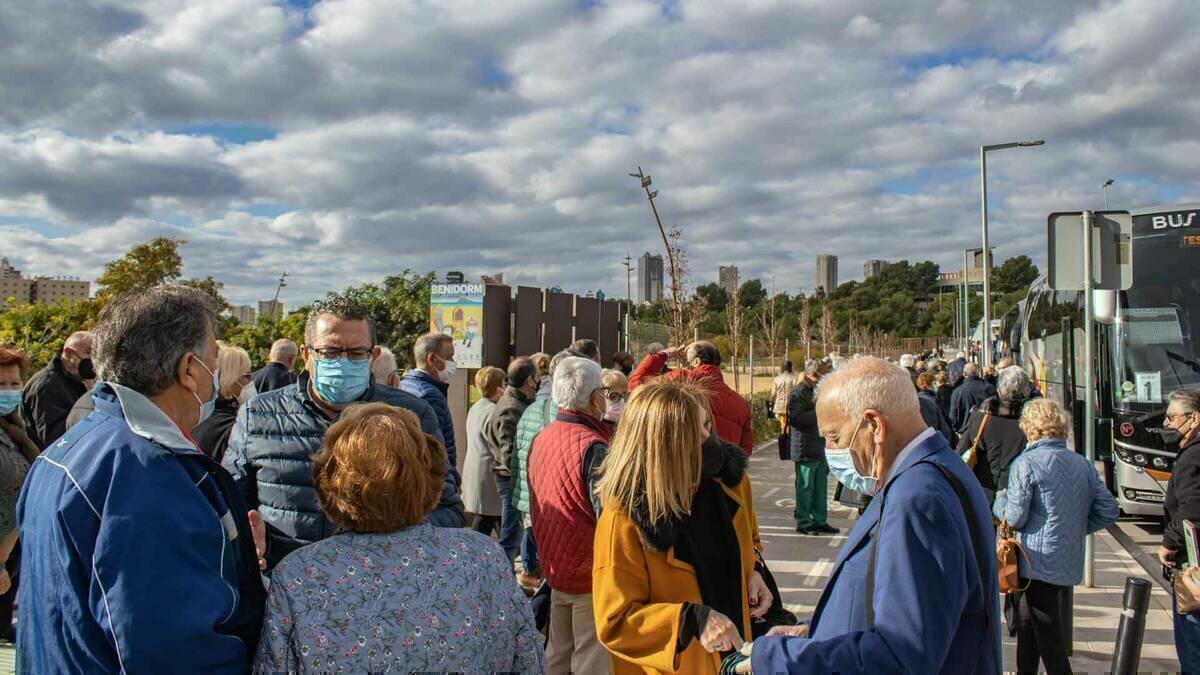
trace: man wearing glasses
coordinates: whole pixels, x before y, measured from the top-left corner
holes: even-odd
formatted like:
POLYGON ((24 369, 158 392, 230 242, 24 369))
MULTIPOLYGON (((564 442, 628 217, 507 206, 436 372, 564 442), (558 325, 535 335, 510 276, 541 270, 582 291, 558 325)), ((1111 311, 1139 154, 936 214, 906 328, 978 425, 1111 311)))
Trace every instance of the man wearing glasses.
MULTIPOLYGON (((258 552, 269 570, 290 551, 333 534, 335 527, 320 510, 311 476, 311 459, 320 449, 325 431, 351 403, 381 402, 409 410, 417 416, 424 431, 443 441, 436 414, 427 403, 408 393, 376 383, 371 376, 372 360, 378 357, 373 319, 365 308, 351 299, 335 296, 314 305, 306 322, 304 344, 300 351, 307 367, 295 384, 256 397, 240 408, 223 463, 233 476, 250 510, 257 510, 267 527, 266 550, 258 552)), ((447 463, 440 502, 428 518, 435 526, 464 527, 463 506, 456 490, 451 466, 447 463)))

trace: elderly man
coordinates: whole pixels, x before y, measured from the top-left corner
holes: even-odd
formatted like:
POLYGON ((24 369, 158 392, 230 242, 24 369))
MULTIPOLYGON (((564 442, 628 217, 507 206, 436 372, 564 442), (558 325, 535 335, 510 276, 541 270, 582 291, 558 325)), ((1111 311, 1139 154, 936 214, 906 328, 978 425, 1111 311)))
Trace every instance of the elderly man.
POLYGON ((749 456, 753 451, 754 439, 749 406, 745 399, 726 384, 720 367, 721 359, 720 353, 712 343, 702 341, 683 347, 675 347, 647 355, 628 379, 631 392, 644 382, 651 381, 662 373, 669 359, 681 353, 685 353, 687 362, 696 365, 690 369, 671 370, 662 376, 670 379, 690 379, 700 385, 708 394, 715 430, 720 438, 739 447, 749 456))
POLYGON ((971 413, 977 406, 989 398, 996 395, 996 388, 984 380, 981 376, 979 367, 973 363, 967 363, 963 370, 963 381, 952 393, 949 418, 952 426, 957 432, 962 433, 967 423, 971 413))
POLYGON ((796 532, 808 535, 830 535, 839 533, 839 529, 827 524, 828 465, 825 454, 825 441, 820 432, 816 412, 816 390, 819 380, 831 371, 830 362, 810 359, 806 362, 804 375, 801 381, 791 392, 787 400, 787 416, 790 421, 791 458, 795 465, 795 506, 796 532))
POLYGON ((1000 673, 1002 668, 996 559, 992 551, 991 513, 986 498, 964 463, 942 437, 924 424, 908 372, 874 357, 855 359, 822 380, 818 393, 817 412, 821 432, 831 446, 827 450, 831 469, 838 479, 877 488, 872 502, 847 538, 810 622, 788 630, 789 636, 762 637, 753 644, 751 662, 754 673, 1000 673))
POLYGON ((516 508, 514 498, 514 452, 519 422, 526 409, 533 401, 539 387, 537 368, 529 357, 518 357, 511 362, 507 371, 506 390, 498 402, 484 428, 484 440, 489 446, 496 461, 495 469, 502 510, 499 542, 511 561, 515 560, 523 528, 521 516, 516 508))
POLYGON ((947 373, 948 381, 951 387, 957 388, 962 381, 964 368, 967 364, 966 353, 962 351, 956 353, 956 358, 947 364, 947 373))
POLYGON ((249 670, 259 637, 265 598, 247 508, 229 475, 199 450, 188 434, 212 411, 219 387, 215 317, 203 293, 183 287, 159 287, 114 299, 100 314, 95 347, 101 383, 93 389, 94 411, 42 454, 27 476, 19 508, 23 563, 19 603, 18 647, 24 673, 162 672, 243 673, 249 670))
POLYGON ((391 350, 383 346, 375 346, 379 354, 371 361, 371 374, 376 384, 380 384, 393 388, 400 388, 401 376, 396 357, 391 350))
POLYGON ((912 354, 906 353, 899 356, 899 365, 905 369, 909 374, 915 389, 916 383, 916 379, 919 374, 916 368, 916 357, 912 354))
POLYGON ((457 456, 453 422, 447 398, 449 383, 457 371, 453 338, 445 333, 436 332, 420 336, 414 343, 414 361, 417 367, 407 372, 399 384, 401 389, 423 400, 432 407, 437 417, 445 445, 449 463, 454 473, 456 485, 460 482, 457 470, 457 456))
POLYGON ((66 432, 68 415, 77 401, 87 393, 88 381, 96 379, 96 373, 92 362, 93 334, 88 332, 74 332, 65 342, 60 352, 44 368, 28 380, 22 392, 22 412, 29 436, 39 448, 46 449, 66 432))
POLYGON ((282 388, 294 384, 297 380, 297 376, 292 372, 298 352, 297 346, 291 339, 281 338, 273 343, 269 353, 270 362, 255 373, 251 379, 255 392, 259 394, 282 388))
POLYGON ((611 661, 596 635, 592 603, 593 542, 599 506, 595 490, 596 471, 607 452, 611 436, 610 427, 602 422, 607 405, 600 366, 589 358, 569 357, 558 363, 553 376, 553 400, 559 411, 555 419, 538 434, 533 442, 528 464, 532 522, 543 573, 551 590, 551 611, 547 652, 547 673, 604 673, 610 671, 611 661))
MULTIPOLYGON (((370 361, 376 355, 374 320, 364 306, 344 296, 334 296, 314 304, 306 321, 303 354, 307 369, 294 384, 258 396, 240 407, 223 462, 234 478, 248 506, 259 509, 268 527, 268 546, 264 556, 269 569, 292 550, 334 534, 335 527, 318 505, 311 472, 312 458, 320 448, 324 433, 351 403, 381 402, 413 411, 425 432, 443 441, 436 414, 428 404, 411 394, 371 382, 370 361)), ((429 519, 435 526, 463 527, 465 520, 454 474, 447 461, 441 498, 429 519)))

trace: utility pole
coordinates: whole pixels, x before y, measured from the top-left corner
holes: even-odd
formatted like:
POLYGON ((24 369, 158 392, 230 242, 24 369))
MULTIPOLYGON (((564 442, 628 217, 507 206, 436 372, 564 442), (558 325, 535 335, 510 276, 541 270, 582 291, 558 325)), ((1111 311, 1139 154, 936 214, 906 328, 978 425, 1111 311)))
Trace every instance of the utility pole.
MULTIPOLYGON (((272 301, 271 308, 272 318, 275 318, 279 305, 278 305, 281 289, 287 285, 285 280, 290 275, 285 271, 283 271, 278 281, 277 287, 272 301)), ((282 319, 282 312, 278 311, 278 318, 282 319)))
POLYGON ((674 321, 677 330, 683 330, 682 300, 679 296, 678 278, 674 254, 663 225, 659 216, 654 200, 658 194, 657 190, 651 191, 650 187, 652 183, 651 176, 645 174, 639 165, 637 173, 630 173, 629 175, 640 180, 641 187, 645 190, 649 202, 667 254, 670 268, 674 321))
MULTIPOLYGON (((1090 466, 1095 464, 1095 434, 1096 416, 1095 365, 1094 356, 1095 333, 1094 321, 1095 313, 1093 293, 1094 279, 1093 258, 1094 254, 1092 233, 1095 225, 1095 216, 1093 211, 1085 210, 1082 215, 1083 244, 1085 345, 1084 350, 1085 376, 1085 401, 1084 452, 1090 466)), ((1090 589, 1094 584, 1094 568, 1095 552, 1094 535, 1087 535, 1085 539, 1085 564, 1083 586, 1090 589)))
POLYGON ((628 253, 624 259, 623 265, 626 267, 627 273, 627 300, 631 306, 632 304, 631 281, 632 267, 631 263, 632 259, 628 253))

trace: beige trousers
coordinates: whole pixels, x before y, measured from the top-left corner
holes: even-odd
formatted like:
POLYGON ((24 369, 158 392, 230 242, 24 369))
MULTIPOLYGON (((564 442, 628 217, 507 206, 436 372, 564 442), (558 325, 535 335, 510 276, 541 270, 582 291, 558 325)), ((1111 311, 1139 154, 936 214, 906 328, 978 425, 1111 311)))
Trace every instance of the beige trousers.
POLYGON ((569 673, 592 675, 604 675, 611 672, 611 657, 597 638, 593 612, 592 594, 574 595, 552 590, 548 640, 546 655, 548 675, 565 675, 569 673))

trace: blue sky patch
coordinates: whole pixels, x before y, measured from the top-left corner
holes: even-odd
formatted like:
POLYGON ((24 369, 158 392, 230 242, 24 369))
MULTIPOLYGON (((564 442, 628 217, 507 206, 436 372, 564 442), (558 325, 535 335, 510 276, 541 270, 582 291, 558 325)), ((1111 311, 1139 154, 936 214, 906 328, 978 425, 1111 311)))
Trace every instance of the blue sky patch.
POLYGON ((212 123, 200 123, 164 128, 167 133, 197 136, 211 136, 227 144, 239 145, 274 139, 278 133, 273 129, 264 125, 241 123, 235 123, 214 122, 212 123))

